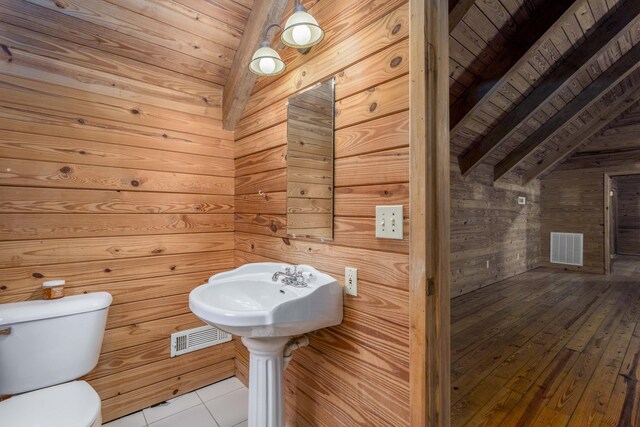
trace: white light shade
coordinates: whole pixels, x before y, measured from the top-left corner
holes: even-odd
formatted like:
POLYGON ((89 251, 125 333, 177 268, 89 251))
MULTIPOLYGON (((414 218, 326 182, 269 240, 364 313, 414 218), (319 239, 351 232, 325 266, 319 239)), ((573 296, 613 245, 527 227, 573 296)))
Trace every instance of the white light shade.
POLYGON ((285 69, 285 65, 276 51, 272 48, 268 46, 262 46, 255 52, 249 65, 250 71, 259 76, 273 76, 282 73, 285 69))
POLYGON ((292 14, 287 21, 281 35, 281 39, 282 43, 290 47, 299 49, 304 48, 308 48, 320 42, 324 36, 324 32, 319 26, 316 20, 309 13, 300 10, 292 14))

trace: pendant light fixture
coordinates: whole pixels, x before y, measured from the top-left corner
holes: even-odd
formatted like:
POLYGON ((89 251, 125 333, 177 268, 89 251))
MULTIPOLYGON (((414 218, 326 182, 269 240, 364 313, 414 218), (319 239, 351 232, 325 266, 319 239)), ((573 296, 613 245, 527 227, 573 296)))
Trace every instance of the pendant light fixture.
MULTIPOLYGON (((281 41, 284 45, 298 49, 303 54, 307 53, 311 47, 319 43, 324 37, 324 33, 313 16, 307 12, 300 0, 294 0, 294 9, 293 13, 287 20, 284 29, 281 34, 281 41)), ((274 76, 280 74, 285 71, 286 66, 278 53, 270 45, 268 38, 268 33, 270 29, 275 27, 282 28, 277 24, 271 24, 265 31, 264 38, 259 47, 253 55, 249 65, 249 70, 253 73, 259 76, 274 76)))
POLYGON ((253 73, 259 76, 273 76, 283 73, 286 67, 280 56, 270 45, 268 38, 268 33, 270 29, 276 27, 280 28, 279 24, 271 24, 265 31, 264 37, 260 46, 253 55, 250 63, 249 64, 249 70, 253 73))
POLYGON ((281 35, 281 40, 284 45, 298 49, 302 53, 307 53, 313 45, 318 44, 324 38, 324 33, 313 16, 306 11, 305 7, 301 4, 301 0, 295 0, 294 5, 294 12, 287 20, 281 35))

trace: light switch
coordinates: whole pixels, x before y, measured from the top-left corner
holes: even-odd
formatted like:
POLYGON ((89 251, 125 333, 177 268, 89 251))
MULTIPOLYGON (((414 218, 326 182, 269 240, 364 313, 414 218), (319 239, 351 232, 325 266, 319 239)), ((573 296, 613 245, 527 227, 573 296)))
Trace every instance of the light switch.
POLYGON ((376 206, 376 238, 398 239, 403 240, 403 205, 398 205, 396 206, 376 206))

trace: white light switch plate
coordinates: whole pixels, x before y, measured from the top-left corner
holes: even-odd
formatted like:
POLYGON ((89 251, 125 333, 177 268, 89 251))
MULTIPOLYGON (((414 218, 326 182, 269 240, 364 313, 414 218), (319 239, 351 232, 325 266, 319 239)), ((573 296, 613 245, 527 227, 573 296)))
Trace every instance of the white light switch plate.
POLYGON ((345 293, 348 295, 357 296, 357 288, 358 284, 357 269, 350 267, 345 267, 345 293))
POLYGON ((376 238, 398 239, 403 240, 403 205, 398 205, 396 206, 376 206, 376 238))

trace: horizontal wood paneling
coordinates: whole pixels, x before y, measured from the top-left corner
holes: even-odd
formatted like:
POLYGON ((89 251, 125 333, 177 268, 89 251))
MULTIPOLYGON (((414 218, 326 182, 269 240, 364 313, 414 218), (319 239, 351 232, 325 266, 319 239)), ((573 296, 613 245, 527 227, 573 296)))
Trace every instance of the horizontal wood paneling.
POLYGON ((233 231, 233 215, 229 214, 156 214, 152 216, 145 214, 102 214, 98 222, 93 214, 81 215, 74 215, 71 219, 68 215, 44 214, 26 216, 22 214, 0 214, 0 239, 9 240, 43 239, 112 236, 116 234, 121 236, 132 235, 155 235, 160 234, 225 232, 233 231))
POLYGON ((452 147, 451 171, 451 296, 455 297, 537 267, 540 259, 540 185, 537 180, 524 187, 519 185, 499 182, 493 183, 493 169, 482 164, 467 177, 461 175, 456 152, 452 147), (517 199, 521 196, 526 197, 526 205, 518 205, 517 199))
POLYGON ((103 190, 105 189, 137 191, 233 195, 232 178, 224 177, 215 177, 172 172, 131 169, 116 167, 91 166, 68 162, 48 162, 32 160, 26 160, 4 159, 5 170, 0 175, 0 185, 9 186, 48 187, 89 189, 103 190))
POLYGON ((234 51, 230 49, 210 49, 207 45, 201 54, 194 48, 196 41, 187 36, 182 45, 180 40, 170 37, 166 39, 167 29, 158 22, 156 28, 145 31, 145 27, 154 25, 148 21, 139 26, 134 25, 141 17, 135 16, 123 17, 127 12, 115 6, 97 2, 84 6, 82 2, 66 3, 63 8, 59 8, 54 4, 43 1, 25 2, 9 0, 1 0, 0 6, 2 6, 4 19, 14 25, 85 46, 105 51, 147 64, 190 75, 199 79, 223 85, 225 81, 234 51), (190 45, 189 53, 194 52, 194 57, 181 51, 183 46, 190 45), (134 23, 123 22, 123 19, 134 23))
POLYGON ((584 234, 584 267, 561 266, 552 264, 548 266, 560 268, 579 269, 590 272, 604 273, 605 269, 604 260, 604 172, 588 174, 578 172, 570 175, 552 173, 541 181, 541 227, 542 261, 545 265, 549 264, 550 238, 550 232, 571 232, 584 234))
POLYGON ((0 213, 36 213, 81 214, 101 213, 112 214, 143 214, 216 213, 220 214, 233 213, 234 197, 230 195, 201 195, 170 193, 153 193, 122 191, 115 191, 78 190, 54 188, 20 187, 0 187, 0 213))
POLYGON ((0 175, 0 303, 40 299, 43 280, 65 279, 67 295, 106 291, 114 297, 107 322, 102 351, 97 367, 85 377, 101 395, 103 421, 111 420, 234 375, 234 343, 229 343, 171 359, 169 337, 172 332, 203 325, 188 308, 188 293, 213 274, 234 268, 235 163, 233 133, 221 129, 221 90, 250 9, 230 0, 211 3, 189 1, 73 1, 64 2, 0 0, 0 156, 3 166, 0 175))
POLYGON ((617 181, 617 219, 616 223, 617 227, 617 253, 624 255, 640 255, 640 175, 631 175, 613 178, 617 181))
POLYGON ((234 375, 234 359, 230 358, 203 368, 177 375, 159 382, 149 384, 127 393, 121 394, 111 398, 103 400, 103 413, 109 414, 109 419, 118 418, 154 404, 158 402, 162 402, 183 394, 203 387, 210 384, 230 377, 234 375))
MULTIPOLYGON (((285 375, 287 421, 293 425, 347 426, 356 425, 407 425, 409 419, 408 372, 408 235, 402 240, 375 239, 375 205, 405 204, 405 228, 408 234, 408 45, 407 41, 408 9, 404 1, 383 3, 368 1, 317 2, 318 15, 327 18, 319 23, 329 32, 335 24, 335 39, 332 33, 307 55, 289 58, 287 74, 263 87, 260 81, 236 130, 236 166, 235 265, 266 261, 311 265, 334 276, 342 283, 345 265, 359 268, 359 294, 357 298, 345 297, 345 318, 340 326, 319 331, 311 336, 311 347, 298 351, 285 375), (286 98, 300 89, 336 75, 336 118, 334 184, 334 240, 328 243, 286 236, 286 212, 286 98), (360 14, 365 10, 370 10, 370 16, 360 14)), ((237 342, 236 375, 246 379, 248 358, 244 346, 237 342)), ((322 212, 323 206, 317 203, 318 212, 322 212)))
POLYGON ((605 259, 605 228, 608 224, 609 213, 605 211, 605 189, 604 178, 606 173, 613 176, 640 173, 639 151, 637 149, 637 138, 631 149, 620 147, 618 143, 611 145, 611 136, 627 134, 626 127, 637 120, 637 107, 622 115, 584 146, 578 152, 541 180, 542 222, 541 232, 542 242, 542 263, 551 267, 585 271, 602 274, 609 270, 609 261, 605 259), (584 233, 584 266, 578 267, 549 264, 549 233, 554 231, 584 233))
POLYGON ((126 146, 149 148, 170 152, 198 154, 228 158, 233 156, 233 140, 227 140, 228 136, 225 132, 218 136, 204 136, 154 128, 146 128, 132 129, 121 124, 99 125, 81 118, 68 118, 47 114, 39 114, 23 109, 0 108, 0 122, 2 129, 40 135, 64 137, 80 140, 113 143, 126 146))
POLYGON ((201 283, 210 276, 208 272, 222 271, 233 266, 231 250, 210 252, 199 252, 171 255, 163 255, 82 262, 74 262, 59 264, 36 265, 3 269, 0 287, 0 295, 3 300, 23 300, 40 298, 42 281, 65 277, 68 283, 66 287, 71 294, 87 291, 98 291, 106 286, 115 298, 124 302, 127 292, 131 293, 131 301, 147 298, 146 293, 157 283, 157 296, 170 295, 175 293, 172 287, 175 283, 175 289, 188 288, 187 284, 182 282, 178 275, 185 274, 185 280, 194 280, 187 273, 197 274, 197 283, 201 283))

